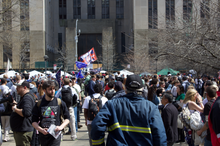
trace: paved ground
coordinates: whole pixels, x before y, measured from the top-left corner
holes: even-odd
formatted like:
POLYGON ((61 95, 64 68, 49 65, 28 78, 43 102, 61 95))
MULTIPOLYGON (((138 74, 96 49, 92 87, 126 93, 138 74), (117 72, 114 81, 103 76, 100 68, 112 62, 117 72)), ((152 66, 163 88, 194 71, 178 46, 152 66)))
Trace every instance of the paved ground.
MULTIPOLYGON (((64 135, 63 140, 61 143, 61 146, 66 146, 70 145, 79 146, 89 146, 89 140, 86 125, 85 127, 84 117, 82 113, 80 116, 81 120, 81 124, 84 126, 80 129, 79 130, 77 134, 78 139, 75 141, 71 141, 70 136, 71 135, 64 135)), ((14 137, 13 139, 13 134, 11 131, 10 136, 10 140, 7 142, 3 142, 3 145, 1 146, 15 146, 14 137)), ((175 146, 179 146, 179 144, 175 144, 175 146)), ((181 146, 188 146, 185 144, 183 145, 181 146)))

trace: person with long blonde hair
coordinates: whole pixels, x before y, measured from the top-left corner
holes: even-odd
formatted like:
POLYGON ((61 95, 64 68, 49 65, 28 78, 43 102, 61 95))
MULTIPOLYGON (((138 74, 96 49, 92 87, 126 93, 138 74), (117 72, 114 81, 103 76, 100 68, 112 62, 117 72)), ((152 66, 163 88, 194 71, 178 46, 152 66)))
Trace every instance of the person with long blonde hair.
POLYGON ((183 102, 184 104, 188 104, 189 110, 194 110, 198 111, 202 113, 204 108, 204 106, 202 102, 202 98, 199 94, 195 89, 189 89, 186 94, 185 97, 184 101, 183 102), (198 102, 198 106, 197 104, 198 102))

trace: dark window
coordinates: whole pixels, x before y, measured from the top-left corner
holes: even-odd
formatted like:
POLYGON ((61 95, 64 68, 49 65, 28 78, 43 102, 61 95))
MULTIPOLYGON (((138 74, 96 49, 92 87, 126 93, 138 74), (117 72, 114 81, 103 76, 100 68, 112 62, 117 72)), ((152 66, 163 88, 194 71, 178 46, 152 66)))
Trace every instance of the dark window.
POLYGON ((73 18, 76 19, 81 19, 81 0, 73 0, 73 18))
POLYGON ((192 0, 183 0, 183 19, 186 21, 191 21, 192 17, 192 0))
POLYGON ((158 43, 149 43, 149 55, 151 56, 155 56, 158 52, 158 43))
POLYGON ((125 33, 123 33, 125 32, 121 33, 121 51, 122 53, 125 52, 125 33))
POLYGON ((62 47, 62 33, 58 33, 58 38, 59 48, 61 51, 62 47))
POLYGON ((20 3, 20 29, 21 31, 25 31, 25 30, 29 31, 29 0, 21 0, 20 3))
POLYGON ((66 0, 59 0, 59 19, 66 19, 67 12, 65 11, 67 10, 66 7, 66 0))
POLYGON ((210 16, 209 13, 209 0, 202 0, 201 2, 201 6, 200 13, 201 11, 200 15, 201 13, 201 18, 208 18, 208 20, 210 16))
POLYGON ((152 29, 157 29, 157 0, 149 0, 148 3, 149 7, 148 14, 148 18, 149 28, 152 29))
POLYGON ((108 19, 109 17, 109 0, 102 0, 102 19, 108 19))
POLYGON ((124 0, 116 0, 116 18, 119 19, 123 19, 124 17, 124 0))
POLYGON ((89 0, 87 1, 88 3, 88 19, 95 19, 95 0, 89 0))
POLYGON ((23 62, 29 62, 30 60, 30 42, 28 41, 24 42, 21 44, 21 50, 20 55, 22 63, 23 62))
POLYGON ((78 48, 78 55, 79 57, 87 52, 92 48, 94 47, 97 57, 100 56, 102 56, 102 48, 100 44, 98 43, 101 42, 102 42, 102 34, 81 34, 78 39, 79 39, 78 46, 79 50, 78 48))
POLYGON ((3 45, 3 61, 6 62, 8 61, 8 57, 11 63, 12 61, 12 48, 6 45, 3 45))
POLYGON ((171 22, 171 24, 174 23, 175 19, 175 0, 166 0, 166 23, 168 26, 171 22))

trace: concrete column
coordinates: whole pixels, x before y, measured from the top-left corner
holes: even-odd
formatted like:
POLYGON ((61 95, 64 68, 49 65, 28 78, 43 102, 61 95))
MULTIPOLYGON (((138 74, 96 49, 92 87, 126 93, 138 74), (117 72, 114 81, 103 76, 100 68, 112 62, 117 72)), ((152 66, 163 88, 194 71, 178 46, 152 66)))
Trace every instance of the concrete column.
POLYGON ((3 68, 3 50, 3 46, 4 45, 0 44, 0 51, 1 53, 2 52, 1 54, 0 52, 0 64, 0 68, 3 68))
POLYGON ((95 0, 95 19, 102 19, 102 1, 100 0, 95 0))
POLYGON ((12 11, 16 14, 13 15, 16 15, 15 18, 12 19, 12 30, 15 31, 20 31, 20 4, 18 4, 14 6, 12 11))
POLYGON ((148 1, 144 0, 135 0, 134 3, 134 29, 148 29, 148 1))
POLYGON ((110 7, 109 5, 110 11, 110 13, 109 11, 110 15, 110 19, 116 19, 116 0, 111 0, 109 1, 110 7))
POLYGON ((165 29, 166 27, 166 1, 164 0, 159 0, 157 1, 158 7, 157 11, 158 9, 158 29, 165 29))
POLYGON ((33 68, 35 67, 35 62, 42 61, 44 61, 44 58, 43 58, 45 54, 45 31, 30 31, 30 67, 33 68))
POLYGON ((75 56, 76 52, 75 43, 75 27, 67 27, 66 30, 66 45, 67 53, 67 57, 68 63, 67 61, 68 67, 69 70, 70 68, 73 69, 70 67, 74 67, 74 65, 76 60, 75 56))
POLYGON ((81 19, 87 19, 88 18, 87 15, 88 12, 87 11, 88 7, 87 4, 87 0, 81 0, 81 19))
POLYGON ((19 37, 22 36, 20 37, 25 37, 27 36, 23 36, 21 33, 23 32, 14 32, 13 34, 12 41, 12 45, 13 43, 12 48, 12 67, 15 68, 19 68, 20 58, 19 58, 22 52, 21 51, 21 43, 19 37))
POLYGON ((73 19, 73 0, 67 0, 67 19, 69 20, 73 19))
POLYGON ((183 25, 183 1, 181 0, 175 0, 175 16, 176 28, 181 28, 183 25))
POLYGON ((102 63, 104 68, 108 71, 111 71, 113 68, 113 60, 114 47, 113 42, 114 44, 113 35, 113 31, 112 27, 106 27, 108 28, 103 28, 102 33, 102 49, 103 63, 102 63))

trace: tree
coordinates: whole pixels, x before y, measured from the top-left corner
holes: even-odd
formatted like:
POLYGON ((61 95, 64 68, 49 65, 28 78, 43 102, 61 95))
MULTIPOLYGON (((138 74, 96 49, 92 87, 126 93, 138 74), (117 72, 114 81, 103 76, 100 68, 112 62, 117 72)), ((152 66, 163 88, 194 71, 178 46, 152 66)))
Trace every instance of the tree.
MULTIPOLYGON (((220 70, 220 65, 215 63, 220 62, 220 32, 219 34, 220 19, 219 15, 220 15, 219 3, 212 1, 203 1, 200 3, 196 2, 192 2, 191 12, 183 12, 183 18, 175 20, 175 23, 170 23, 166 25, 166 29, 157 32, 160 37, 161 41, 160 39, 158 50, 158 55, 160 56, 166 55, 167 61, 178 66, 188 66, 185 68, 193 67, 199 69, 197 66, 203 67, 207 67, 211 68, 215 70, 220 70)), ((149 41, 152 42, 152 40, 149 41)))
POLYGON ((113 71, 114 67, 114 58, 116 54, 114 50, 115 50, 115 44, 113 35, 112 31, 113 32, 111 27, 103 29, 102 38, 102 42, 98 41, 99 43, 102 47, 102 61, 101 61, 103 65, 103 68, 108 71, 113 71))

